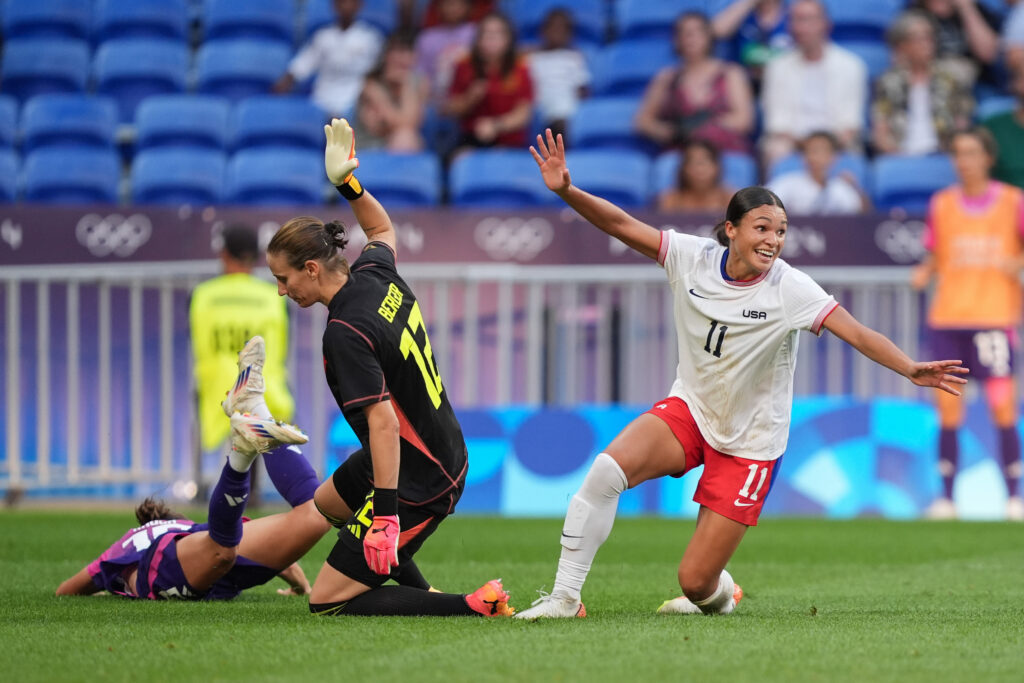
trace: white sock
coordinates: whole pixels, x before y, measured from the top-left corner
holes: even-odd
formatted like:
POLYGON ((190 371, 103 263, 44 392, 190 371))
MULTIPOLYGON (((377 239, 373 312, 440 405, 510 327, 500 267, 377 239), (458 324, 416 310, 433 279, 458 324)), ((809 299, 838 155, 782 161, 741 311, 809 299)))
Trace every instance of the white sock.
POLYGON ((253 462, 259 453, 247 454, 239 451, 232 447, 229 451, 227 457, 229 466, 236 471, 242 473, 249 471, 253 462))
POLYGON ((692 602, 706 614, 730 614, 736 606, 733 597, 735 586, 734 582, 730 574, 726 570, 722 570, 719 582, 718 587, 712 595, 705 599, 692 602))
POLYGON ((562 549, 552 595, 579 601, 582 587, 598 549, 607 538, 613 525, 619 496, 628 487, 628 481, 622 470, 612 457, 602 452, 596 458, 578 491, 571 500, 563 528, 561 540, 562 549))

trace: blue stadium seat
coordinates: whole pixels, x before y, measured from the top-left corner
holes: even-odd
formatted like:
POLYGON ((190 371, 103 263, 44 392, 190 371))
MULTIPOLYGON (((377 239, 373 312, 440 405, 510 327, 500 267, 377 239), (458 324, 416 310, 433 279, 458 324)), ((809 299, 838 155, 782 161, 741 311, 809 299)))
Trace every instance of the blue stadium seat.
POLYGON ((674 21, 684 12, 695 11, 707 14, 708 8, 708 0, 620 0, 615 4, 616 20, 620 40, 643 39, 672 41, 674 21))
POLYGON ((4 95, 0 95, 0 148, 8 147, 13 147, 17 140, 18 132, 18 102, 12 97, 4 95))
POLYGON ((204 43, 197 52, 197 86, 199 92, 223 96, 233 101, 268 92, 275 81, 285 72, 291 53, 290 49, 278 42, 253 40, 217 40, 204 43))
POLYGON ((206 0, 203 23, 206 40, 243 39, 277 42, 289 49, 294 45, 296 8, 294 0, 206 0))
POLYGON ((832 39, 842 42, 850 40, 867 40, 882 41, 887 28, 904 9, 907 4, 906 0, 825 0, 825 5, 833 25, 832 39))
POLYGON ((854 53, 863 60, 867 68, 869 82, 873 81, 889 67, 891 62, 891 51, 885 42, 876 40, 852 40, 837 42, 840 46, 854 53))
POLYGON ((227 201, 247 205, 298 205, 323 203, 324 191, 327 182, 324 172, 322 152, 284 148, 267 147, 246 149, 236 153, 229 164, 227 201))
POLYGON ((133 38, 126 38, 104 42, 97 52, 94 68, 98 93, 112 96, 117 100, 122 122, 133 121, 137 105, 144 99, 153 95, 183 92, 186 84, 186 75, 189 64, 189 50, 184 42, 169 40, 133 38))
POLYGON ((569 150, 567 154, 567 163, 574 185, 623 207, 641 207, 647 205, 652 195, 650 183, 651 164, 647 156, 641 153, 622 150, 569 150))
MULTIPOLYGON (((758 184, 757 164, 753 157, 746 154, 735 152, 725 152, 721 154, 722 174, 722 181, 728 187, 736 190, 749 186, 758 184)), ((675 186, 677 177, 678 168, 682 158, 681 152, 674 150, 662 153, 654 160, 652 174, 655 195, 675 186)))
POLYGON ((21 100, 40 94, 60 92, 84 92, 89 70, 89 46, 84 40, 62 39, 20 38, 7 41, 4 45, 2 65, 0 69, 0 87, 4 93, 12 95, 21 100))
POLYGON ((161 38, 184 41, 188 38, 188 10, 185 0, 99 0, 96 7, 95 33, 97 40, 102 41, 120 38, 161 38))
POLYGON ((638 96, 642 94, 650 81, 661 68, 675 64, 677 59, 670 43, 663 40, 643 40, 641 41, 618 41, 603 48, 597 53, 592 66, 593 79, 592 86, 595 95, 609 95, 638 96))
POLYGON ((603 148, 624 148, 647 152, 652 151, 652 146, 648 141, 633 131, 633 119, 640 101, 634 97, 596 97, 583 100, 567 126, 567 130, 570 149, 603 148))
POLYGON ((438 205, 441 195, 441 169, 437 156, 431 153, 407 154, 390 153, 382 150, 369 150, 358 153, 360 164, 357 174, 360 181, 387 208, 403 208, 438 205))
POLYGON ((133 162, 131 174, 132 194, 133 201, 140 204, 203 205, 215 204, 222 200, 225 181, 226 157, 221 151, 188 147, 162 147, 143 150, 137 154, 133 162))
POLYGON ((79 203, 117 203, 120 177, 120 161, 116 152, 112 150, 52 146, 35 150, 26 157, 23 168, 24 197, 26 201, 64 204, 79 203))
POLYGON ((92 0, 10 0, 4 4, 3 21, 3 34, 5 39, 30 38, 69 38, 81 40, 88 37, 91 25, 92 11, 92 0))
POLYGON ((266 146, 296 147, 321 151, 324 144, 323 126, 326 122, 326 115, 307 98, 263 95, 244 99, 237 104, 232 121, 232 149, 266 146))
POLYGON ((116 104, 108 98, 74 94, 49 94, 36 96, 25 103, 22 111, 21 130, 23 150, 26 154, 36 148, 54 145, 89 147, 114 149, 118 116, 116 104))
POLYGON ((994 116, 1012 111, 1017 107, 1017 97, 1006 95, 999 95, 985 98, 979 101, 975 111, 975 118, 979 121, 983 121, 994 116))
POLYGON ((922 212, 926 210, 931 195, 936 191, 956 182, 956 175, 951 159, 945 155, 936 155, 916 157, 885 155, 876 158, 873 166, 875 206, 882 209, 902 208, 909 212, 922 212))
POLYGON ((230 110, 230 105, 227 100, 215 96, 193 95, 157 95, 149 98, 142 102, 136 113, 136 146, 140 150, 152 147, 175 146, 190 146, 223 151, 227 147, 230 110))
MULTIPOLYGON (((864 156, 850 153, 842 153, 838 157, 832 171, 833 176, 845 171, 852 173, 857 180, 860 187, 867 191, 871 186, 869 162, 864 156)), ((782 174, 805 169, 803 157, 799 154, 791 154, 775 162, 768 172, 768 182, 772 181, 782 174)))
POLYGON ((538 172, 536 164, 528 152, 510 149, 479 149, 464 153, 454 160, 449 171, 449 192, 452 203, 459 206, 474 207, 523 207, 550 206, 556 203, 557 197, 547 190, 538 172))
MULTIPOLYGON (((386 35, 391 34, 396 27, 397 19, 397 3, 393 0, 374 0, 363 2, 357 18, 374 26, 386 35)), ((318 29, 337 21, 337 16, 334 11, 332 0, 308 0, 305 4, 305 17, 303 35, 307 38, 318 29)))
POLYGON ((18 162, 16 153, 10 148, 0 149, 0 202, 13 202, 17 195, 18 162))
POLYGON ((520 40, 528 42, 537 42, 539 38, 539 28, 544 19, 551 10, 558 8, 567 10, 573 15, 576 41, 596 45, 603 43, 606 31, 605 3, 601 0, 516 0, 507 4, 506 9, 517 25, 520 40))

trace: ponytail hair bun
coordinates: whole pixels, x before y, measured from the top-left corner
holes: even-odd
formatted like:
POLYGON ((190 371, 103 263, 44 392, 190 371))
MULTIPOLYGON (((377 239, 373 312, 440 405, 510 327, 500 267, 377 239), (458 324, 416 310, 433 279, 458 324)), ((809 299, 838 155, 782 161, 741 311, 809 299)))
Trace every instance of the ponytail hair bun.
POLYGON ((328 238, 334 248, 344 250, 348 243, 345 225, 339 221, 331 221, 324 224, 324 229, 328 236, 328 238))

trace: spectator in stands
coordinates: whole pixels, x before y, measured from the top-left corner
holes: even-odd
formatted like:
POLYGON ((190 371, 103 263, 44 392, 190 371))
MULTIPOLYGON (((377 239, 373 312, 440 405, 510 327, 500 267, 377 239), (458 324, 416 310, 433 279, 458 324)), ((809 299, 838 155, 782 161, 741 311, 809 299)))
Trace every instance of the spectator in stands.
POLYGON ((755 116, 752 91, 747 76, 739 66, 712 57, 713 39, 710 23, 705 15, 695 12, 686 12, 675 22, 675 48, 681 59, 679 66, 668 67, 659 72, 648 86, 636 115, 634 125, 638 132, 664 148, 694 140, 706 140, 723 151, 749 152, 751 146, 750 135, 753 129, 755 116))
POLYGON ((355 128, 361 148, 384 148, 394 152, 408 153, 422 151, 423 140, 420 134, 420 126, 423 120, 427 86, 414 70, 415 55, 412 41, 406 36, 393 34, 386 44, 382 56, 374 70, 368 74, 358 103, 355 128))
POLYGON ((992 171, 993 178, 1024 189, 1024 68, 1017 68, 1011 72, 1010 88, 1017 101, 1017 106, 1013 110, 995 115, 985 120, 982 124, 993 136, 997 144, 998 153, 992 171))
POLYGON ((790 7, 789 26, 797 48, 770 60, 766 68, 761 93, 765 135, 761 142, 767 165, 793 152, 798 140, 819 129, 831 132, 845 151, 860 149, 866 99, 867 71, 864 63, 859 57, 829 41, 830 22, 824 7, 818 0, 795 0, 790 7))
POLYGON ((937 60, 934 24, 928 15, 916 10, 910 10, 901 15, 889 28, 887 39, 892 49, 894 65, 877 79, 872 107, 872 143, 876 152, 886 154, 920 155, 934 153, 947 148, 952 134, 967 127, 970 123, 974 105, 973 95, 947 60, 937 60))
POLYGON ((1024 65, 1024 3, 1017 0, 1007 0, 1007 4, 1013 5, 1006 16, 1002 26, 1001 34, 1005 65, 1012 72, 1017 70, 1024 65))
POLYGON ((713 34, 717 40, 731 41, 732 57, 747 67, 756 85, 760 84, 764 68, 770 58, 792 47, 792 40, 788 30, 786 9, 783 0, 734 0, 713 16, 712 23, 713 34))
POLYGON ((575 113, 581 97, 586 97, 590 76, 584 55, 572 46, 574 28, 572 16, 566 9, 556 8, 545 17, 540 28, 541 43, 538 49, 528 55, 531 76, 536 90, 536 101, 545 127, 550 127, 555 134, 565 132, 567 120, 575 113))
MULTIPOLYGON (((422 20, 422 27, 426 29, 446 23, 444 17, 446 0, 428 0, 424 9, 422 20)), ((466 0, 469 7, 469 13, 468 20, 476 24, 486 16, 496 11, 496 0, 466 0)))
POLYGON ((448 98, 444 105, 445 112, 457 118, 461 129, 460 147, 469 146, 481 147, 496 146, 522 148, 526 143, 528 126, 531 120, 533 107, 533 85, 526 62, 517 56, 514 28, 508 18, 498 12, 484 18, 479 24, 470 53, 457 63, 448 98))
POLYGON ((362 0, 332 0, 338 21, 316 31, 308 42, 291 61, 286 72, 273 86, 274 93, 290 93, 296 82, 301 82, 315 75, 312 96, 313 101, 330 116, 351 116, 363 84, 364 77, 372 69, 380 54, 383 38, 377 30, 367 23, 356 18, 362 4, 362 0))
POLYGON ((792 215, 837 215, 861 213, 869 208, 869 201, 851 172, 832 173, 840 149, 838 141, 832 133, 825 131, 817 131, 805 138, 800 144, 804 165, 804 169, 782 174, 767 184, 781 199, 792 215))
POLYGON ((673 212, 691 211, 696 212, 719 213, 725 210, 734 191, 722 183, 722 168, 719 150, 709 142, 702 140, 692 140, 683 147, 683 154, 677 175, 676 186, 660 194, 657 201, 657 208, 662 211, 673 212))
POLYGON ((425 78, 429 86, 431 102, 437 103, 447 95, 450 86, 454 64, 468 52, 476 32, 476 26, 471 20, 471 7, 470 0, 440 0, 436 7, 441 21, 426 28, 419 34, 416 44, 416 64, 418 72, 425 78))
POLYGON ((999 17, 987 8, 973 0, 918 0, 914 5, 933 18, 936 24, 937 53, 939 57, 952 60, 959 68, 960 77, 966 84, 972 85, 977 79, 995 88, 1001 85, 1000 73, 994 68, 999 56, 999 17))

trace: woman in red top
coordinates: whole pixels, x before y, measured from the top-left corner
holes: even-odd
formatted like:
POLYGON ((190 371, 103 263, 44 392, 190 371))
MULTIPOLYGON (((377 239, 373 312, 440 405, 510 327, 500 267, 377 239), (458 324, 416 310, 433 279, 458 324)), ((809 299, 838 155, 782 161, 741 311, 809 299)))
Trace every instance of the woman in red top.
POLYGON ((527 127, 532 118, 533 88, 527 65, 516 54, 514 27, 504 15, 493 13, 485 17, 480 23, 470 53, 456 64, 445 112, 459 119, 461 134, 460 146, 496 146, 519 147, 525 145, 527 138, 527 127))

